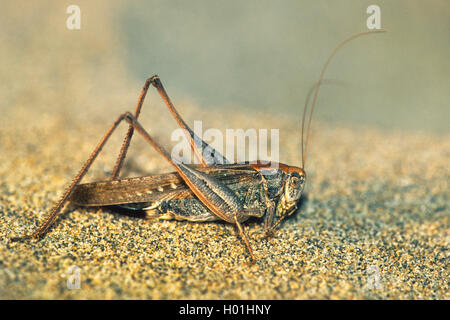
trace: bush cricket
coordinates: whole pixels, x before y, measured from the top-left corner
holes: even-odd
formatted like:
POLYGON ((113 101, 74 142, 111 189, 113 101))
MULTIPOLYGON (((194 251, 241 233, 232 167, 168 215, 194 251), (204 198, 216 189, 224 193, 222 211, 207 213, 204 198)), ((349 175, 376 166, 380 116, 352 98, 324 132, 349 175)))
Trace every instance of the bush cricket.
POLYGON ((308 94, 303 112, 301 132, 301 168, 280 163, 273 167, 270 162, 232 163, 212 147, 196 135, 185 122, 177 111, 165 90, 159 77, 155 75, 147 79, 141 92, 134 113, 127 112, 120 115, 109 128, 59 201, 47 217, 32 234, 10 239, 14 241, 33 238, 39 240, 49 229, 56 219, 57 215, 64 207, 67 201, 79 206, 116 206, 127 209, 144 211, 147 218, 160 219, 173 219, 197 222, 223 220, 236 226, 253 262, 255 258, 247 235, 242 224, 251 217, 264 218, 265 232, 266 236, 270 236, 283 219, 296 211, 300 199, 306 182, 305 163, 312 116, 321 83, 330 60, 344 44, 355 38, 369 33, 384 32, 384 29, 357 33, 341 42, 332 52, 324 65, 318 81, 312 89, 314 94, 304 135, 309 98, 308 94), (200 165, 189 165, 171 157, 166 150, 157 143, 142 126, 138 120, 144 100, 150 85, 154 86, 173 117, 183 130, 200 165), (117 179, 128 150, 134 131, 138 132, 160 155, 174 167, 175 172, 134 178, 117 179), (108 181, 79 184, 109 138, 118 126, 124 120, 130 125, 111 175, 108 181))

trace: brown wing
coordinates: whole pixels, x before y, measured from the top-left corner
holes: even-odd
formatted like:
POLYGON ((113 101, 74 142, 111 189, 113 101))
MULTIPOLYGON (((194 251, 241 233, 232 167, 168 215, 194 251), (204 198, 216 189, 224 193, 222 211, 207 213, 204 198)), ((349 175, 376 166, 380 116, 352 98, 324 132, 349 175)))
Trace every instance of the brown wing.
MULTIPOLYGON (((78 185, 74 190, 70 199, 73 204, 84 206, 99 206, 158 201, 191 198, 195 198, 195 196, 176 172, 110 181, 95 182, 78 185)), ((227 164, 207 167, 196 167, 197 170, 204 172, 229 185, 243 182, 256 181, 257 171, 247 164, 227 164)))

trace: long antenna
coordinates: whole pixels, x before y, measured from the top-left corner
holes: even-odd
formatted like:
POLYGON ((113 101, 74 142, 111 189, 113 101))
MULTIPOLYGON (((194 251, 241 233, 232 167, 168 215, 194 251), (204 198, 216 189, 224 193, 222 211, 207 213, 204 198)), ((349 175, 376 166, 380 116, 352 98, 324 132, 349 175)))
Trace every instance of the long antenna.
POLYGON ((308 124, 306 132, 306 138, 304 138, 304 128, 306 115, 309 101, 312 91, 308 93, 304 108, 302 119, 302 129, 301 133, 302 145, 302 168, 303 170, 306 162, 306 157, 311 124, 313 112, 315 107, 319 90, 326 70, 332 58, 340 48, 350 41, 360 36, 374 33, 378 33, 387 32, 384 30, 373 30, 371 31, 361 32, 353 35, 346 39, 336 46, 326 61, 323 67, 318 81, 312 89, 313 90, 315 87, 314 95, 309 116, 308 124))

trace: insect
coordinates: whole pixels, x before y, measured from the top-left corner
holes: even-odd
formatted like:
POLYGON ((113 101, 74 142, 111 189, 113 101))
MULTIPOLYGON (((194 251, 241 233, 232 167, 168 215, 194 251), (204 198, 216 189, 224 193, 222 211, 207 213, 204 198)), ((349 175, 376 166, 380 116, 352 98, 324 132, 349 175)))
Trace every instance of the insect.
POLYGON ((301 141, 301 167, 258 161, 254 163, 232 163, 221 154, 197 136, 184 121, 174 106, 157 75, 147 79, 141 92, 134 113, 127 112, 120 115, 109 128, 60 200, 33 234, 11 239, 15 241, 34 238, 38 240, 47 232, 59 213, 68 201, 80 206, 115 206, 132 210, 143 210, 148 218, 185 220, 195 222, 222 220, 235 225, 253 261, 255 257, 248 237, 242 224, 251 217, 265 218, 265 235, 270 236, 283 219, 296 211, 306 183, 305 163, 312 116, 321 83, 326 69, 332 57, 348 41, 365 34, 384 31, 378 30, 355 34, 339 44, 330 55, 323 68, 318 81, 310 93, 314 92, 305 134, 304 135, 309 97, 306 101, 302 119, 301 141), (144 100, 150 85, 154 86, 170 112, 178 124, 183 130, 200 165, 189 165, 171 157, 166 150, 157 143, 142 126, 138 120, 144 100), (134 178, 118 179, 132 136, 136 130, 160 155, 174 167, 175 172, 134 178), (109 181, 79 184, 116 128, 123 121, 128 122, 129 127, 109 181))

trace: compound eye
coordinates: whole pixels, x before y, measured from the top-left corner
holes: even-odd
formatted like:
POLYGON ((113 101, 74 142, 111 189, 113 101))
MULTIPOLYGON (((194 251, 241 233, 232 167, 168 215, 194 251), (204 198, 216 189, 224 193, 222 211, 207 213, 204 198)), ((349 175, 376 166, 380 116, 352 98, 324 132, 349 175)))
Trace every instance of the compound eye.
POLYGON ((301 180, 297 177, 291 177, 290 181, 290 185, 292 188, 296 188, 297 187, 301 184, 301 180))

